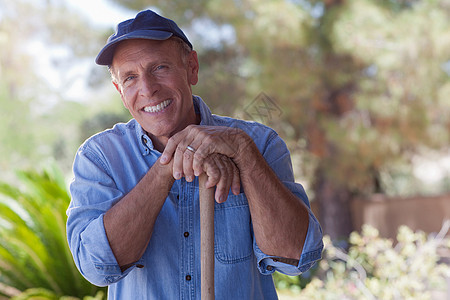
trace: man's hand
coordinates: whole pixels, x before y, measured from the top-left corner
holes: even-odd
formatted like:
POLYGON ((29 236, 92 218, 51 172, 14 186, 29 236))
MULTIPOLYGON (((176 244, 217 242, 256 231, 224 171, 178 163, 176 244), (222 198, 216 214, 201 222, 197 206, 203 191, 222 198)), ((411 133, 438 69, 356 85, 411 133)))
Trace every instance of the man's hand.
POLYGON ((208 187, 217 186, 215 198, 217 202, 224 202, 231 186, 233 194, 238 194, 240 190, 240 181, 239 170, 236 165, 235 161, 239 156, 243 145, 244 135, 242 130, 233 128, 216 126, 200 126, 192 125, 187 127, 182 131, 170 138, 161 157, 161 163, 166 164, 173 160, 173 178, 178 179, 184 176, 188 182, 193 181, 194 177, 206 172, 209 178, 207 184, 208 187))
POLYGON ((242 130, 235 128, 216 126, 206 126, 190 125, 170 138, 161 157, 161 164, 167 164, 173 156, 174 162, 174 178, 179 179, 184 174, 187 178, 200 175, 203 171, 203 162, 211 154, 216 153, 224 155, 232 159, 238 166, 238 161, 245 146, 251 140, 242 130), (195 151, 189 151, 188 146, 192 148, 195 151))
POLYGON ((208 179, 206 183, 205 187, 208 188, 216 186, 215 196, 215 200, 219 203, 226 201, 230 188, 233 194, 238 195, 240 191, 240 179, 239 170, 231 159, 223 155, 219 154, 212 154, 205 159, 203 165, 203 170, 207 175, 208 179))

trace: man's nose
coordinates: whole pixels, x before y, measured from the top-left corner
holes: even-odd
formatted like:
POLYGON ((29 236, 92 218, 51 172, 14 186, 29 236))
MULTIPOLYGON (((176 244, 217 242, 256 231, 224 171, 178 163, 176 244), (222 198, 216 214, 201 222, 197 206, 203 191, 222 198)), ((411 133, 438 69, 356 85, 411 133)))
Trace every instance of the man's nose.
POLYGON ((156 78, 150 74, 146 74, 146 75, 141 77, 139 90, 139 94, 144 97, 152 97, 160 88, 160 84, 158 83, 156 78))

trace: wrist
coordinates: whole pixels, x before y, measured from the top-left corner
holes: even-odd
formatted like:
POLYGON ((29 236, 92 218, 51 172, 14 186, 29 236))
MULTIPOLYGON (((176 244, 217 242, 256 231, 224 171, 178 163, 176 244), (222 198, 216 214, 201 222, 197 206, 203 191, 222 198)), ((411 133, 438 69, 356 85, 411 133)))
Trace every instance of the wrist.
POLYGON ((259 154, 259 151, 256 145, 250 136, 243 131, 242 130, 236 139, 237 149, 233 158, 233 160, 236 165, 241 172, 245 170, 250 170, 255 161, 255 154, 259 154))

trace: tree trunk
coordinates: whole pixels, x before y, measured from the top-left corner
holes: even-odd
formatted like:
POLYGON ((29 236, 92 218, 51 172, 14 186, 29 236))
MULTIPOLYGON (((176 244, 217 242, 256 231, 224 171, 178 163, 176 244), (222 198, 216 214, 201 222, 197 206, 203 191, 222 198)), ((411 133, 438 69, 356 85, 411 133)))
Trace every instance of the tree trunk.
POLYGON ((327 178, 327 176, 322 172, 322 168, 318 168, 316 173, 314 189, 315 195, 315 200, 318 201, 319 207, 319 221, 323 229, 324 233, 330 236, 332 240, 339 239, 347 239, 350 233, 354 230, 352 221, 350 208, 351 198, 351 193, 345 186, 339 186, 334 182, 327 178))

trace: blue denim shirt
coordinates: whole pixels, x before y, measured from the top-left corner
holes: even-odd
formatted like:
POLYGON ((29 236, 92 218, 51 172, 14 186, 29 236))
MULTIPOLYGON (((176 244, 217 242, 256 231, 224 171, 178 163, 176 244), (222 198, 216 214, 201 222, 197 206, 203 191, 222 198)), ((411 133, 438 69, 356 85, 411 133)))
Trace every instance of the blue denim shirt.
MULTIPOLYGON (((143 256, 133 266, 122 272, 110 248, 103 224, 103 215, 136 185, 161 155, 153 146, 151 140, 134 119, 126 124, 117 124, 111 129, 93 136, 82 145, 76 155, 73 168, 74 178, 70 186, 72 199, 68 209, 67 231, 69 244, 75 263, 83 276, 92 283, 99 286, 108 286, 108 299, 200 299, 200 238, 198 181, 188 182, 183 178, 175 182, 157 218, 149 244, 143 256)), ((234 195, 230 193, 225 203, 215 203, 215 299, 277 299, 271 274, 276 270, 289 275, 297 275, 309 269, 316 260, 320 259, 323 247, 321 227, 310 211, 308 233, 298 266, 282 263, 262 252, 258 247, 253 236, 250 212, 245 194, 234 195)), ((273 130, 261 124, 212 115, 205 103, 194 95, 193 99, 197 112, 201 114, 201 125, 215 125, 241 128, 252 137, 260 151, 283 183, 309 207, 309 202, 302 186, 294 182, 289 152, 285 144, 273 130)))

